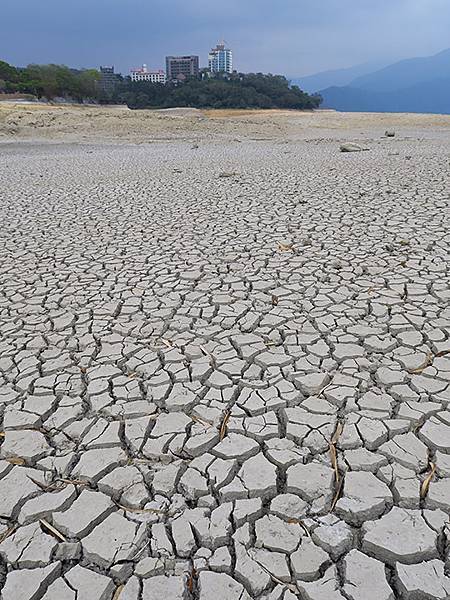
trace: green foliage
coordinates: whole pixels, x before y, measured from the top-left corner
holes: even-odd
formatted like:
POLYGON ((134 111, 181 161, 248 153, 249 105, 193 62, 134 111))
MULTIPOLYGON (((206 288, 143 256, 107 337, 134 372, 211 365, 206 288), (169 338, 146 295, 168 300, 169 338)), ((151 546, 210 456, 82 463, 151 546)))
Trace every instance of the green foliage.
POLYGON ((173 107, 250 108, 312 109, 320 106, 320 96, 311 96, 302 91, 296 86, 291 86, 285 77, 276 75, 252 74, 243 74, 221 75, 199 79, 189 79, 184 83, 161 85, 148 82, 133 82, 128 78, 118 78, 116 90, 111 94, 106 94, 99 85, 100 73, 95 70, 79 70, 71 69, 66 66, 53 64, 45 65, 30 64, 25 68, 16 68, 0 60, 0 92, 16 92, 32 94, 40 98, 52 99, 56 97, 63 97, 81 102, 85 100, 124 103, 131 108, 168 108, 173 107))
POLYGON ((97 99, 100 93, 98 82, 101 75, 95 70, 75 70, 62 65, 51 64, 47 65, 39 65, 33 64, 21 69, 13 67, 6 62, 0 61, 0 80, 4 83, 0 83, 0 91, 28 93, 49 99, 60 97, 70 98, 79 101, 86 99, 97 99))
POLYGON ((168 108, 172 107, 221 108, 265 108, 308 109, 317 108, 320 104, 322 98, 308 95, 295 86, 290 87, 288 80, 283 76, 259 74, 238 74, 200 79, 190 79, 184 83, 163 85, 146 82, 132 82, 128 79, 122 82, 118 87, 114 96, 113 100, 120 103, 125 103, 131 108, 168 108))

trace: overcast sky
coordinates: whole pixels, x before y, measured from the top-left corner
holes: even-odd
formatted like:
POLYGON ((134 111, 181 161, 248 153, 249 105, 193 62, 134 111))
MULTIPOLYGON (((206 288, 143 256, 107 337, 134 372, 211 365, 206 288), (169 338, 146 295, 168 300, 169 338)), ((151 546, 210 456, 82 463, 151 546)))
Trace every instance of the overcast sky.
POLYGON ((259 71, 285 74, 291 77, 309 74, 324 70, 350 66, 368 61, 389 60, 432 54, 450 46, 450 0, 223 0, 219 2, 212 0, 0 0, 0 58, 19 66, 31 63, 61 63, 76 67, 97 67, 102 64, 114 64, 117 70, 126 73, 130 67, 146 63, 153 68, 163 67, 165 54, 198 54, 202 65, 206 65, 208 49, 223 37, 234 52, 234 67, 242 71, 259 71))

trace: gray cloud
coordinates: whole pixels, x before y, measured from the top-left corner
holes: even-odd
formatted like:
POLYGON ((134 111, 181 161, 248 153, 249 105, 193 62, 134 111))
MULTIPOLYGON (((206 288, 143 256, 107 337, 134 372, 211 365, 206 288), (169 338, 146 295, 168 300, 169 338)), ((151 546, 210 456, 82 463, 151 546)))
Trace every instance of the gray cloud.
POLYGON ((331 68, 343 67, 375 59, 391 59, 430 54, 449 46, 450 4, 449 0, 322 0, 318 2, 299 0, 230 0, 226 3, 216 3, 205 0, 46 0, 39 2, 34 0, 2 0, 0 24, 0 58, 22 65, 32 62, 59 62, 82 68, 112 63, 125 73, 132 66, 146 62, 153 67, 163 67, 165 54, 198 52, 204 65, 209 47, 223 36, 234 50, 236 67, 244 71, 259 71, 283 73, 294 76, 331 68))

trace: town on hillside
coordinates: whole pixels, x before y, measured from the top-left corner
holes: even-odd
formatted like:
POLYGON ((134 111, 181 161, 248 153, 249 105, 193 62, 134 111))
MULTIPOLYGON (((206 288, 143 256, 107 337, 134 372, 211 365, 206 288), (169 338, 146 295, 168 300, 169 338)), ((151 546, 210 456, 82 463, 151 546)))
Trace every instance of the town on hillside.
MULTIPOLYGON (((221 41, 209 52, 208 59, 208 66, 205 68, 200 68, 199 55, 193 55, 166 56, 165 62, 166 66, 165 70, 161 69, 151 70, 145 63, 140 67, 131 68, 129 75, 131 81, 136 82, 146 81, 145 82, 165 84, 170 82, 174 84, 183 82, 190 78, 205 78, 219 74, 231 74, 233 71, 233 54, 231 49, 226 47, 225 41, 221 41)), ((116 74, 114 66, 100 66, 100 84, 104 92, 108 93, 112 92, 120 79, 119 74, 116 74)))

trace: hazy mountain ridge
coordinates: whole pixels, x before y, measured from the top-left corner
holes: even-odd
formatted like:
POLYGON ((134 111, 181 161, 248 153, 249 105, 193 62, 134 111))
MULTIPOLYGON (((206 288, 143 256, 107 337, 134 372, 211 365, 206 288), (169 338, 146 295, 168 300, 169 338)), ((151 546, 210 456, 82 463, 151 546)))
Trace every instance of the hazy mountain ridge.
POLYGON ((346 111, 401 112, 437 113, 450 114, 450 48, 433 56, 402 60, 377 71, 356 78, 346 86, 331 86, 320 91, 324 100, 323 107, 346 111))
POLYGON ((380 69, 386 65, 386 61, 383 62, 379 61, 375 62, 373 61, 346 68, 325 71, 316 73, 308 76, 292 78, 290 80, 292 85, 297 85, 303 90, 309 93, 314 93, 319 90, 334 86, 347 86, 356 78, 363 76, 380 69))

